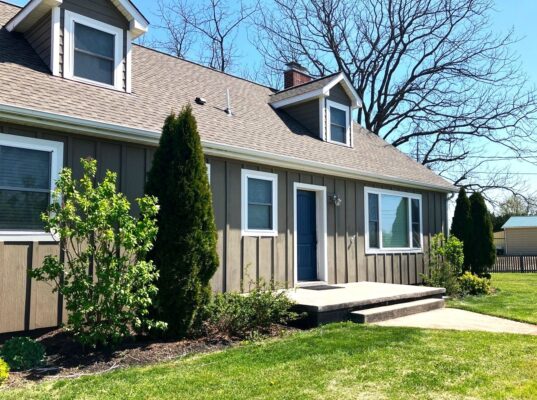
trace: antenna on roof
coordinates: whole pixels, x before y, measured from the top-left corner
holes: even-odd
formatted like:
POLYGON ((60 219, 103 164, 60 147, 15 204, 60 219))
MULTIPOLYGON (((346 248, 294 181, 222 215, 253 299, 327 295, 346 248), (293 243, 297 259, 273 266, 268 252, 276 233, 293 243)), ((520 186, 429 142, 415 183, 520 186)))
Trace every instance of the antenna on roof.
POLYGON ((229 116, 233 116, 232 115, 231 101, 229 87, 227 90, 226 88, 227 104, 226 112, 229 116))

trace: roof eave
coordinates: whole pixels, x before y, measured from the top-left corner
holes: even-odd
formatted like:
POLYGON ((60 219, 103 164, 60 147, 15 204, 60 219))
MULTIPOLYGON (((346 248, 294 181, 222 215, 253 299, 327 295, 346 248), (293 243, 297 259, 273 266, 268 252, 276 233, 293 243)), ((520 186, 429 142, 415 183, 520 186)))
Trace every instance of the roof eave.
MULTIPOLYGON (((321 162, 305 160, 297 157, 288 156, 226 144, 211 142, 202 140, 203 149, 207 155, 226 157, 246 161, 259 162, 283 168, 295 169, 372 182, 390 184, 423 190, 431 190, 446 193, 456 193, 456 188, 450 185, 440 185, 432 184, 390 176, 381 175, 359 171, 352 168, 347 168, 321 162)), ((75 117, 4 104, 0 104, 0 120, 9 122, 82 134, 148 145, 158 146, 161 132, 140 129, 122 125, 75 117)))
MULTIPOLYGON (((6 25, 6 29, 11 32, 24 32, 43 17, 48 12, 62 4, 64 0, 31 0, 28 4, 21 9, 6 25)), ((113 3, 129 22, 129 29, 133 39, 135 39, 148 31, 149 22, 129 0, 112 0, 113 3)))
POLYGON ((30 27, 53 8, 62 4, 64 0, 31 0, 28 4, 21 9, 5 26, 9 32, 23 32, 30 27))

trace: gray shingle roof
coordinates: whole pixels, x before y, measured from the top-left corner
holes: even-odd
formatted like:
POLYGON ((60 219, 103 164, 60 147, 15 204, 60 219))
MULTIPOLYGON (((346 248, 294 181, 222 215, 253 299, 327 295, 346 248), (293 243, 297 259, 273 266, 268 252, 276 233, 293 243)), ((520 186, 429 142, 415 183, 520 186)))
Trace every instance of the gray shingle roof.
MULTIPOLYGON (((172 111, 179 111, 186 103, 192 103, 201 136, 203 141, 249 149, 302 160, 306 162, 320 162, 366 175, 372 175, 451 190, 452 185, 428 169, 414 161, 375 135, 356 125, 354 131, 354 149, 321 141, 315 138, 300 124, 285 113, 272 109, 270 99, 274 91, 267 87, 225 74, 139 46, 133 47, 133 93, 129 94, 52 76, 41 60, 22 36, 0 29, 0 104, 14 106, 136 128, 159 133, 166 116, 172 111), (230 89, 233 116, 226 115, 226 89, 230 89), (208 102, 202 107, 194 103, 195 97, 204 97, 208 102)), ((0 2, 0 26, 4 25, 20 8, 0 2)))
POLYGON ((328 84, 339 75, 339 73, 335 73, 325 77, 319 78, 304 84, 300 85, 284 90, 283 90, 271 95, 270 100, 271 103, 286 99, 303 94, 309 92, 317 90, 322 88, 328 84))
POLYGON ((510 217, 508 221, 502 226, 502 229, 511 228, 537 228, 537 216, 513 216, 515 217, 510 217))

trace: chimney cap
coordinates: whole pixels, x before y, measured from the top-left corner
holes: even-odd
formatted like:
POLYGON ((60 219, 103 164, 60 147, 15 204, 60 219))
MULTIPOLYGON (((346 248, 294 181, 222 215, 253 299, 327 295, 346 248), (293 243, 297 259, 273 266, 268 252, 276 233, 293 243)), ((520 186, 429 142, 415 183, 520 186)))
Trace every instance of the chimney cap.
POLYGON ((285 64, 288 68, 288 70, 295 70, 299 72, 309 76, 309 71, 298 62, 296 61, 291 61, 285 64))

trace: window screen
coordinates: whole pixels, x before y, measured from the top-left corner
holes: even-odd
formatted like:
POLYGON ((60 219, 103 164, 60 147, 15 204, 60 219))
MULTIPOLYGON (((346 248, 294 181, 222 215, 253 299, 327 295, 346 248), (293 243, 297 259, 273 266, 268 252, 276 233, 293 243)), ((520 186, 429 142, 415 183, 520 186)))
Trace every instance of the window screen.
POLYGON ((330 107, 330 128, 331 130, 330 135, 330 139, 337 142, 346 144, 346 134, 347 126, 346 115, 345 111, 338 109, 339 108, 330 107))
POLYGON ((42 230, 43 226, 40 216, 47 208, 50 202, 51 173, 51 159, 52 153, 48 152, 7 146, 0 146, 0 230, 42 230))
POLYGON ((74 58, 74 76, 112 85, 114 84, 114 67, 115 39, 114 35, 77 23, 75 23, 74 58))
POLYGON ((248 178, 248 229, 259 230, 273 230, 273 186, 273 182, 268 180, 248 178))

